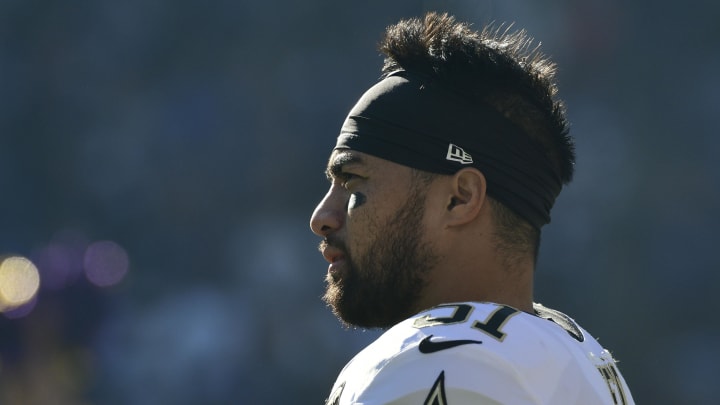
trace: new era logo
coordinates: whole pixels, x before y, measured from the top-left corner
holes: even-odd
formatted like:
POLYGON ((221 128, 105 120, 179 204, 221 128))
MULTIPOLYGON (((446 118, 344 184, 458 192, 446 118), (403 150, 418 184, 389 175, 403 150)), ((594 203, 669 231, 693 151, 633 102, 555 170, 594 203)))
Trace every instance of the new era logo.
POLYGON ((469 164, 473 163, 472 156, 466 152, 461 148, 451 143, 448 148, 448 151, 446 157, 447 160, 458 162, 462 164, 469 164))

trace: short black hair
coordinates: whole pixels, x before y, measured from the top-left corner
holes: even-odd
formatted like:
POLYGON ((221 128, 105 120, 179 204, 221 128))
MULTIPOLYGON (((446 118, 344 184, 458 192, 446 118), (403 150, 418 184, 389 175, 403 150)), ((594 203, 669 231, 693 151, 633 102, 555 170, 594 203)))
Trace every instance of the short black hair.
MULTIPOLYGON (((457 22, 453 16, 431 12, 422 19, 416 18, 404 20, 388 28, 378 47, 385 57, 382 73, 383 78, 398 70, 420 73, 487 105, 491 106, 521 129, 529 137, 540 144, 563 184, 567 184, 572 178, 575 159, 574 145, 570 135, 563 102, 557 98, 557 87, 555 81, 556 65, 541 53, 524 30, 510 32, 511 26, 489 26, 480 31, 474 31, 468 23, 457 22)), ((516 213, 494 200, 494 219, 498 228, 499 244, 504 250, 511 249, 537 253, 540 235, 539 231, 516 213)))

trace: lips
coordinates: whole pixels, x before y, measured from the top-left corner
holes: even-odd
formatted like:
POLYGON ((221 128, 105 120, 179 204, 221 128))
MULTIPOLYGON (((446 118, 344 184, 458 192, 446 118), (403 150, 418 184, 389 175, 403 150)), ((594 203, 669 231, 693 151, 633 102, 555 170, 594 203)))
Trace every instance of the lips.
POLYGON ((328 268, 328 272, 333 275, 337 275, 340 270, 340 266, 344 261, 346 256, 343 249, 336 246, 336 244, 331 244, 327 240, 320 243, 319 248, 322 254, 326 261, 330 264, 328 268))
POLYGON ((322 250, 322 254, 326 261, 327 261, 331 264, 335 263, 343 259, 345 255, 340 249, 328 246, 325 246, 322 250))

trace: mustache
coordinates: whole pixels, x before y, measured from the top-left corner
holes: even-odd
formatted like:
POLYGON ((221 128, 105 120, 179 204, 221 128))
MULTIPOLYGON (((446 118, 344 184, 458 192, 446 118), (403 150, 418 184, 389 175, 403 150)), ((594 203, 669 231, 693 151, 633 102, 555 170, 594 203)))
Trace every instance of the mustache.
POLYGON ((348 252, 347 247, 343 241, 335 237, 331 236, 327 236, 325 239, 320 242, 317 249, 321 252, 327 248, 330 247, 340 250, 347 255, 348 252))

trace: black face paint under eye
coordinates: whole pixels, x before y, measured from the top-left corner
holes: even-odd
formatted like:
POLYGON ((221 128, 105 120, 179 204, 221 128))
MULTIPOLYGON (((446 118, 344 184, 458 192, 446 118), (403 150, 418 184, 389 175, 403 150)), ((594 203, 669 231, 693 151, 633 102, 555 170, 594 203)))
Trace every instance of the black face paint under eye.
POLYGON ((367 199, 365 195, 364 194, 359 192, 351 193, 348 204, 348 209, 352 209, 357 208, 361 206, 365 203, 367 199))

